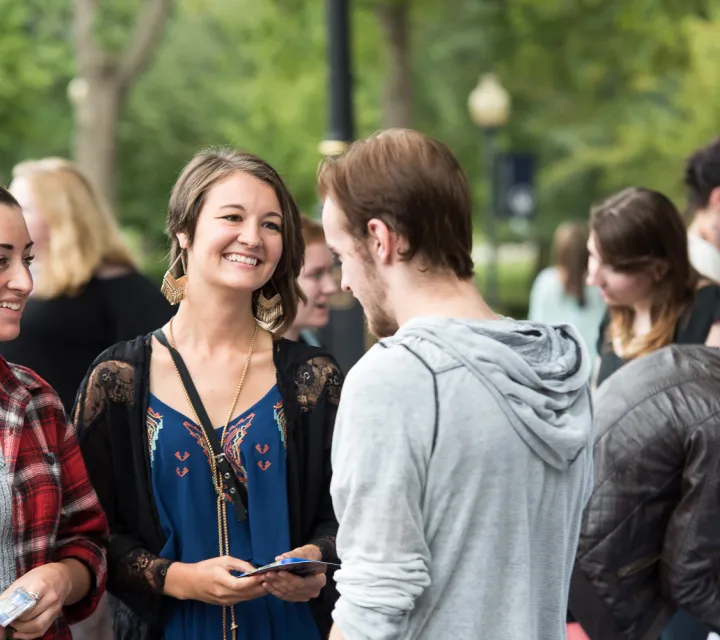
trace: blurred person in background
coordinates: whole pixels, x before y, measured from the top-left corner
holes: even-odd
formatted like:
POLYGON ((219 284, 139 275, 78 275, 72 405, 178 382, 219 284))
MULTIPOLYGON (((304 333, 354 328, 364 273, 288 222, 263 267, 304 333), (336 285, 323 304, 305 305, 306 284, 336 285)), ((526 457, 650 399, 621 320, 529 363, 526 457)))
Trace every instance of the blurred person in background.
POLYGON ((694 152, 687 160, 684 180, 688 193, 688 208, 692 218, 688 231, 688 244, 690 260, 697 271, 705 277, 720 283, 720 139, 716 139, 704 147, 694 152))
POLYGON ((672 343, 720 346, 720 286, 700 276, 689 262, 686 230, 681 215, 671 201, 661 193, 643 188, 629 188, 611 197, 592 210, 590 221, 588 284, 598 287, 609 309, 601 324, 597 347, 598 355, 595 378, 597 387, 628 361, 653 352, 672 343))
POLYGON ((313 346, 321 346, 316 332, 326 326, 329 320, 329 298, 339 290, 333 274, 334 261, 326 242, 322 225, 302 214, 301 224, 305 247, 304 265, 297 281, 306 298, 305 302, 299 301, 296 319, 284 336, 289 339, 301 341, 313 346))
POLYGON ((102 197, 75 165, 58 157, 18 164, 14 169, 10 190, 21 204, 31 237, 35 243, 36 261, 33 266, 35 289, 26 306, 19 338, 0 347, 0 353, 11 361, 32 368, 56 390, 67 412, 71 411, 75 395, 88 368, 98 354, 117 341, 133 338, 165 323, 172 316, 173 310, 156 286, 138 272, 135 260, 122 236, 120 228, 102 197))
MULTIPOLYGON (((0 638, 70 640, 69 624, 81 621, 91 615, 104 593, 107 576, 105 546, 108 530, 107 521, 89 480, 73 429, 56 394, 50 386, 30 369, 10 363, 0 356, 0 529, 0 598, 5 598, 20 587, 37 601, 33 608, 5 628, 0 627, 0 638)), ((17 337, 24 308, 33 286, 30 265, 34 256, 34 247, 17 201, 8 191, 0 186, 0 341, 12 341, 17 337)))
POLYGON ((718 468, 720 453, 720 351, 700 345, 672 345, 629 363, 605 382, 594 397, 594 490, 584 514, 570 592, 570 609, 592 640, 706 640, 709 630, 720 631, 720 593, 717 576, 720 565, 720 474, 718 468))
POLYGON ((590 287, 586 282, 589 253, 587 247, 588 233, 587 224, 582 222, 567 222, 559 225, 555 232, 553 242, 554 265, 541 271, 535 280, 531 289, 528 320, 553 325, 569 324, 575 327, 582 338, 590 354, 597 343, 599 327, 606 310, 606 306, 597 287, 590 287))

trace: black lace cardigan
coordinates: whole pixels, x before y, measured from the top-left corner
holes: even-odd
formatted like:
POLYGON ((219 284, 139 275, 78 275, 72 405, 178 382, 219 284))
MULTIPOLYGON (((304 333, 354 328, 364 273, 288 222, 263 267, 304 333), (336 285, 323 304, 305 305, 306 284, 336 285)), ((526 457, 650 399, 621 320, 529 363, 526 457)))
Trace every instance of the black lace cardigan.
MULTIPOLYGON (((113 346, 99 356, 91 367, 78 393, 73 414, 82 451, 90 478, 108 517, 111 532, 108 551, 110 593, 143 621, 144 633, 131 633, 125 636, 153 638, 161 634, 165 575, 171 562, 157 556, 165 543, 152 492, 146 417, 149 398, 149 370, 151 343, 149 335, 113 346)), ((319 546, 326 561, 337 562, 335 539, 338 525, 333 510, 329 491, 331 478, 330 451, 334 421, 342 383, 342 373, 332 356, 315 347, 282 339, 275 341, 274 354, 278 386, 283 399, 287 423, 287 483, 291 549, 310 543, 319 546)), ((323 637, 330 631, 330 615, 338 594, 330 578, 328 585, 311 605, 323 637)))

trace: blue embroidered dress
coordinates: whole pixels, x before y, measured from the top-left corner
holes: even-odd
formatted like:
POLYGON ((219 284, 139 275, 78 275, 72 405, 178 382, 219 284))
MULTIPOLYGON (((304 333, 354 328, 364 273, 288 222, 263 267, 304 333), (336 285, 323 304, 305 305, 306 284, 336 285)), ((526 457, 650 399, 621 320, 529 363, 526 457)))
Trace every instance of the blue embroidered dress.
MULTIPOLYGON (((208 454, 201 427, 151 394, 147 417, 153 489, 162 528, 167 541, 159 556, 186 563, 195 563, 218 556, 217 502, 208 459, 208 454)), ((224 445, 225 453, 248 490, 248 519, 237 522, 231 503, 227 505, 230 555, 258 566, 273 562, 276 556, 289 550, 289 524, 286 485, 286 426, 280 393, 276 385, 257 403, 229 424, 224 445)), ((250 601, 238 603, 234 608, 239 640, 319 640, 320 635, 307 603, 289 603, 269 595, 250 601)), ((222 607, 194 601, 169 600, 163 635, 168 640, 222 639, 222 607)))

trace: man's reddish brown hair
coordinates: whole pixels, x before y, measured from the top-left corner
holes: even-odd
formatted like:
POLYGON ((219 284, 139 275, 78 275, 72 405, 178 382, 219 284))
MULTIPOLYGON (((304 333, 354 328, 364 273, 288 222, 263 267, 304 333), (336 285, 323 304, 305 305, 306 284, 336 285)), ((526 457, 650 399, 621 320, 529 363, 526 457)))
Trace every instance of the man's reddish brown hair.
POLYGON ((413 130, 390 129, 354 143, 345 155, 327 158, 321 165, 318 174, 318 189, 321 199, 331 198, 346 216, 346 229, 359 242, 368 238, 368 221, 379 218, 391 230, 408 241, 402 256, 406 261, 418 256, 423 269, 435 272, 451 272, 461 279, 470 279, 474 273, 472 257, 472 202, 468 181, 457 160, 446 145, 413 130))

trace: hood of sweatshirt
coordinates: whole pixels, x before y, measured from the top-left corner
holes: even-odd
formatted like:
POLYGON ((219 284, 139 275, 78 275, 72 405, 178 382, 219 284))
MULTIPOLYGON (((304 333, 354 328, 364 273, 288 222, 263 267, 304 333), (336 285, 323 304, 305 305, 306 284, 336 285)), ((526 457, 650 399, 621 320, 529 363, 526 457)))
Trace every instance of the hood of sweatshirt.
MULTIPOLYGON (((506 319, 488 321, 431 317, 420 317, 407 322, 388 342, 412 337, 431 342, 464 366, 475 376, 499 392, 495 394, 506 412, 513 427, 531 450, 548 464, 559 469, 566 469, 591 441, 592 426, 590 393, 588 383, 591 366, 589 357, 577 332, 570 326, 552 326, 536 323, 506 319)), ((478 429, 482 428, 482 421, 478 419, 478 429)))

